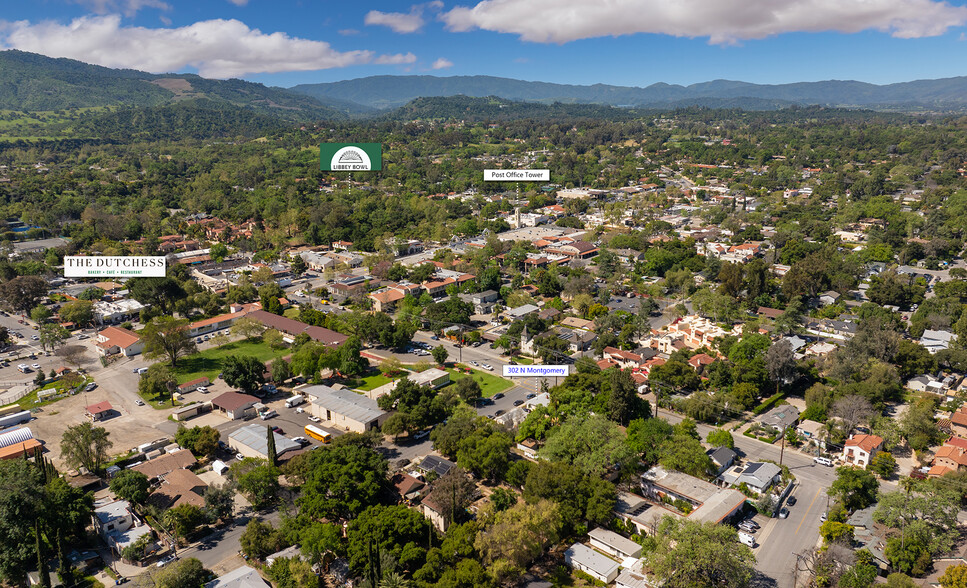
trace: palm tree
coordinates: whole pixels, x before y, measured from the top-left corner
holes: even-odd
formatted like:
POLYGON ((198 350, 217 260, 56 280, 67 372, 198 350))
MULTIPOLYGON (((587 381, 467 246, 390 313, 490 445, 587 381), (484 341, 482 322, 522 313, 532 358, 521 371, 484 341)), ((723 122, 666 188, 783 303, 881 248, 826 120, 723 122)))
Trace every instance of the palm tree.
POLYGON ((386 574, 378 584, 378 588, 411 588, 413 585, 411 581, 406 579, 401 575, 395 572, 391 572, 386 574))

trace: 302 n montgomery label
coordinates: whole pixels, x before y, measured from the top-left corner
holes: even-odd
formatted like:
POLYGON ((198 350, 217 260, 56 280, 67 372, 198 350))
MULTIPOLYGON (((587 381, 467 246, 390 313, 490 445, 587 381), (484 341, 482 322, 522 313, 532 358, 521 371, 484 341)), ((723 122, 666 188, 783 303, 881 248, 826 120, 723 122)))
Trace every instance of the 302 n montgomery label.
POLYGON ((64 261, 64 277, 166 277, 166 258, 162 256, 65 256, 64 261))

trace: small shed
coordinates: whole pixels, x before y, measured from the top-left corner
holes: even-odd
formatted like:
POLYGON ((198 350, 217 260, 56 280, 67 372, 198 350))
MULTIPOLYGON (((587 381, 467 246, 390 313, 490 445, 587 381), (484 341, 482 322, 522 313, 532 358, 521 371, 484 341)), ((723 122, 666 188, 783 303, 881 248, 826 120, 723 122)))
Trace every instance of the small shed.
POLYGON ((114 410, 111 404, 107 401, 103 401, 86 407, 85 412, 86 417, 90 419, 94 422, 103 420, 109 417, 114 410))

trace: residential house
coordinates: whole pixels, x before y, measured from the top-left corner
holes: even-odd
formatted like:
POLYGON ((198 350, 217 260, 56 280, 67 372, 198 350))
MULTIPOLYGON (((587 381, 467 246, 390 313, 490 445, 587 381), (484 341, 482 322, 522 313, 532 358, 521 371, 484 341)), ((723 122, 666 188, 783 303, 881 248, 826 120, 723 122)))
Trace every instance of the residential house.
POLYGON ((781 469, 778 465, 767 462, 752 462, 742 465, 737 465, 728 470, 720 476, 722 482, 736 488, 743 484, 752 491, 761 494, 767 491, 781 480, 781 469))
POLYGON ((832 291, 828 291, 819 295, 819 302, 824 306, 830 306, 835 304, 839 301, 841 296, 838 292, 832 291))
POLYGON ((266 588, 270 586, 259 574, 257 570, 248 566, 241 566, 205 584, 205 588, 266 588))
POLYGON ((149 502, 162 510, 188 504, 203 509, 205 505, 204 493, 208 485, 195 474, 188 469, 180 469, 171 472, 163 477, 161 485, 150 495, 149 502))
POLYGON ((842 458, 845 463, 866 467, 877 453, 883 449, 884 440, 880 437, 875 435, 859 434, 853 434, 844 444, 842 458))
POLYGON ((118 327, 109 326, 98 332, 97 336, 97 340, 95 345, 100 355, 104 356, 108 356, 120 353, 126 357, 130 357, 140 354, 143 350, 144 345, 139 336, 130 330, 118 327))
POLYGON ((733 465, 738 457, 738 454, 733 450, 724 446, 710 449, 706 451, 716 468, 716 476, 720 476, 724 472, 733 465))
POLYGON ((951 414, 950 421, 951 431, 955 436, 962 437, 967 437, 967 406, 962 406, 959 410, 951 414))
POLYGON ((825 443, 824 439, 825 435, 823 431, 823 424, 809 419, 803 419, 796 427, 797 434, 808 442, 825 450, 825 443))
POLYGON ((597 527, 588 533, 590 545, 596 549, 614 557, 623 559, 640 557, 642 549, 641 545, 616 533, 601 527, 597 527))
POLYGON ((424 474, 435 473, 438 477, 442 477, 448 473, 452 468, 456 467, 456 464, 444 458, 434 455, 428 455, 415 467, 424 474))
POLYGON ((135 465, 130 468, 143 474, 152 482, 166 476, 175 471, 192 467, 198 462, 189 449, 182 449, 170 453, 166 453, 156 458, 135 465))
POLYGON ((566 564, 574 569, 579 570, 606 584, 613 582, 619 573, 619 562, 581 543, 574 543, 564 553, 564 560, 566 564))
POLYGON ((799 419, 800 413, 798 409, 794 406, 786 404, 778 406, 757 418, 757 422, 765 427, 769 427, 780 433, 790 427, 794 427, 799 419))
POLYGON ((638 354, 608 346, 604 348, 603 353, 604 358, 612 360, 622 369, 631 369, 638 368, 644 359, 638 354))
POLYGON ((934 458, 931 469, 929 470, 928 477, 938 477, 948 473, 958 471, 967 466, 967 450, 960 447, 945 445, 937 449, 934 458))
POLYGON ((949 331, 925 329, 920 339, 920 344, 924 346, 932 355, 942 350, 948 349, 952 342, 957 340, 957 335, 949 331))
POLYGON ((370 300, 372 300, 374 310, 378 312, 391 313, 395 307, 397 303, 405 298, 405 293, 395 288, 390 287, 378 290, 367 295, 370 300))
POLYGON ((107 500, 94 503, 93 521, 95 529, 102 538, 108 545, 114 554, 119 555, 127 547, 133 544, 144 535, 150 535, 152 531, 151 527, 140 520, 134 513, 129 502, 125 500, 107 500))

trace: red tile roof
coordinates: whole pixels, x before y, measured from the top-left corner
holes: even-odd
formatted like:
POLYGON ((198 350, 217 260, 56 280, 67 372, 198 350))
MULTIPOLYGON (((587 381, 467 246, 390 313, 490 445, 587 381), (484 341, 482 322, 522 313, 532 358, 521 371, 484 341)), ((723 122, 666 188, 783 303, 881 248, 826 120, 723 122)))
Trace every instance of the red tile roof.
POLYGON ((845 441, 845 446, 850 447, 858 447, 867 453, 871 453, 875 449, 879 447, 883 444, 883 440, 880 436, 872 435, 858 434, 845 441))
POLYGON ((89 406, 85 409, 87 413, 91 415, 95 415, 111 411, 113 408, 109 401, 104 401, 89 406))

